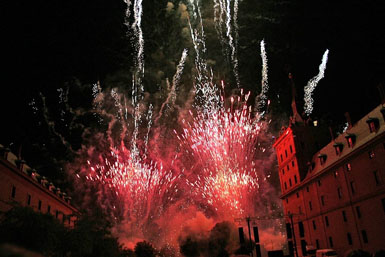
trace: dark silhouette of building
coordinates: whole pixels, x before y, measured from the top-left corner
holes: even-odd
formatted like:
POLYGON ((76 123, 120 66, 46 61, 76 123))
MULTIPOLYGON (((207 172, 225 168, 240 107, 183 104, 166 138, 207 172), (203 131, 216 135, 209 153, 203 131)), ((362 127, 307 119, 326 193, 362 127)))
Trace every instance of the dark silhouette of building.
POLYGON ((44 213, 49 213, 53 215, 67 226, 73 226, 78 214, 78 210, 70 204, 71 197, 68 196, 58 188, 48 181, 44 176, 40 176, 37 172, 29 167, 23 160, 19 160, 9 149, 1 145, 0 146, 0 212, 6 212, 16 205, 23 206, 28 206, 36 211, 44 213))
POLYGON ((343 256, 350 249, 363 249, 372 253, 384 248, 385 243, 385 109, 381 104, 352 126, 349 115, 346 130, 334 138, 326 129, 293 116, 288 127, 283 128, 274 145, 277 155, 284 213, 287 218, 288 243, 291 255, 298 256, 307 256, 307 249, 315 248, 319 249, 330 248, 335 249, 339 255, 343 256))

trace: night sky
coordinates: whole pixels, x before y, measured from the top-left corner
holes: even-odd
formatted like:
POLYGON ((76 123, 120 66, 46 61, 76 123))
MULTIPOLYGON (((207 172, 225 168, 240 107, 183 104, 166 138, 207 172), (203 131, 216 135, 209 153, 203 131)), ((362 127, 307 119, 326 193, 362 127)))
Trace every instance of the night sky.
MULTIPOLYGON (((302 89, 308 80, 317 74, 322 55, 326 48, 330 50, 329 58, 324 79, 320 82, 314 95, 315 103, 314 118, 320 117, 338 123, 344 123, 344 112, 349 111, 354 119, 358 119, 380 103, 377 85, 384 84, 385 64, 385 31, 382 20, 385 10, 383 1, 310 1, 294 0, 289 2, 268 0, 242 0, 239 9, 239 58, 241 83, 245 89, 254 91, 260 84, 261 63, 259 53, 259 41, 265 39, 269 61, 270 98, 274 101, 277 109, 290 115, 290 92, 287 73, 293 73, 299 97, 303 94, 302 89)), ((125 24, 125 5, 124 1, 97 0, 91 1, 57 0, 39 1, 9 1, 1 4, 2 11, 3 75, 1 99, 2 134, 0 144, 10 144, 13 151, 21 150, 25 158, 36 165, 40 160, 32 154, 39 144, 54 142, 48 140, 50 134, 37 125, 39 115, 34 116, 30 103, 42 93, 50 103, 57 101, 57 90, 76 80, 85 87, 99 80, 104 84, 121 82, 119 74, 125 71, 129 73, 133 65, 132 45, 129 32, 125 24)), ((145 41, 145 54, 148 76, 146 88, 149 92, 156 92, 159 84, 150 74, 163 66, 155 62, 157 54, 161 48, 164 55, 176 60, 184 46, 179 34, 174 31, 181 28, 166 14, 167 1, 143 0, 143 26, 145 41)), ((84 91, 78 92, 74 89, 69 100, 73 106, 78 107, 85 102, 84 91)), ((208 27, 207 34, 209 54, 211 41, 218 40, 208 27)), ((203 15, 210 15, 209 1, 203 1, 203 15)), ((222 74, 227 74, 224 65, 217 64, 216 68, 222 74)), ((220 60, 221 51, 212 49, 212 55, 220 60)), ((172 1, 176 7, 180 1, 172 1)), ((59 150, 55 154, 61 154, 59 150)))

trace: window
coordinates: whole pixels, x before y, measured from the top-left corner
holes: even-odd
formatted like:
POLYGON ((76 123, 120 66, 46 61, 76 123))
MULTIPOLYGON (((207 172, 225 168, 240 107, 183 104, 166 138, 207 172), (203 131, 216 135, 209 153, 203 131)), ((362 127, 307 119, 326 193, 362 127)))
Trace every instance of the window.
POLYGON ((285 157, 288 157, 288 154, 286 149, 285 152, 285 157))
POLYGON ((297 192, 296 195, 297 198, 299 198, 299 192, 297 192))
POLYGON ((310 200, 309 203, 309 209, 312 210, 312 204, 310 200))
POLYGON ((281 163, 283 161, 283 157, 282 154, 280 155, 281 163))
POLYGON ((361 232, 363 241, 364 243, 368 243, 368 240, 366 230, 362 230, 361 232))
POLYGON ((353 134, 349 134, 345 136, 345 137, 347 141, 347 142, 349 148, 353 148, 355 143, 356 136, 353 134))
POLYGON ((307 185, 306 190, 308 193, 309 191, 309 187, 307 185))
POLYGON ((289 185, 292 186, 292 182, 290 177, 289 180, 289 185))
POLYGON ((282 170, 282 174, 284 175, 285 174, 285 170, 283 168, 282 170))
POLYGON ((320 240, 316 239, 316 248, 319 249, 320 249, 320 246, 319 241, 320 240))
POLYGON ((285 189, 287 189, 287 183, 285 181, 284 184, 285 189))
POLYGON ((290 223, 286 223, 286 226, 287 238, 290 239, 292 238, 292 233, 291 224, 290 223))
POLYGON ((317 182, 318 186, 321 186, 321 180, 318 180, 317 182))
POLYGON ((370 118, 365 122, 367 122, 369 129, 370 132, 373 133, 371 132, 376 132, 378 130, 379 126, 379 120, 376 118, 370 118))
POLYGON ((295 165, 294 161, 291 162, 293 168, 295 165))
POLYGON ((59 212, 60 211, 56 210, 55 215, 56 218, 58 218, 59 214, 59 212))
POLYGON ((291 144, 289 147, 290 149, 290 153, 293 153, 293 149, 291 144))
POLYGON ((358 206, 356 206, 356 211, 358 219, 359 217, 360 219, 362 215, 361 214, 360 207, 358 206))
POLYGON ((306 247, 307 245, 306 240, 301 240, 301 248, 302 256, 307 256, 307 252, 306 247))
POLYGON ((328 216, 325 216, 325 224, 328 228, 329 227, 329 223, 328 216))
POLYGON ((50 214, 51 210, 51 206, 49 204, 47 207, 47 213, 50 214))
POLYGON ((297 184, 297 176, 295 174, 294 177, 295 184, 297 184))
POLYGON ((381 199, 383 210, 385 214, 385 198, 381 199))
POLYGON ((378 171, 373 171, 373 175, 375 180, 376 185, 380 185, 381 183, 380 177, 379 176, 378 171))
POLYGON ((30 206, 31 202, 31 196, 29 193, 27 196, 27 205, 30 206))
POLYGON ((320 161, 321 166, 322 165, 325 164, 327 157, 327 155, 323 154, 319 154, 318 157, 320 161))
POLYGON ((331 248, 333 248, 334 247, 333 242, 333 241, 332 237, 329 237, 329 243, 331 248))
POLYGON ((345 222, 347 222, 347 218, 346 213, 345 211, 342 211, 342 215, 344 223, 345 222))
POLYGON ((337 188, 338 198, 341 199, 342 197, 342 190, 339 186, 339 188, 337 188))
POLYGON ((336 143, 332 146, 335 148, 336 155, 339 156, 342 152, 343 148, 343 144, 341 143, 336 143))
POLYGON ((287 165, 287 169, 289 172, 290 169, 289 165, 287 165))
POLYGON ((369 157, 369 159, 373 159, 375 156, 374 150, 370 150, 368 153, 369 157))
POLYGON ((323 207, 325 204, 324 197, 322 194, 321 199, 321 203, 323 207))
POLYGON ((40 199, 38 202, 38 210, 41 211, 42 203, 42 202, 40 199))
POLYGON ((352 194, 355 194, 356 190, 355 182, 353 181, 350 182, 351 190, 352 194))
POLYGON ((305 235, 303 222, 301 221, 299 222, 298 223, 300 235, 300 237, 304 237, 305 235))
POLYGON ((351 245, 353 244, 352 239, 351 233, 347 233, 347 236, 348 244, 351 245))
POLYGON ((12 186, 11 195, 12 198, 15 198, 16 194, 16 187, 14 186, 12 186))
POLYGON ((333 174, 335 179, 336 177, 337 179, 338 174, 337 170, 336 172, 335 170, 333 174))
POLYGON ((345 166, 347 171, 351 171, 352 169, 350 162, 349 164, 348 162, 345 166))
POLYGON ((286 203, 288 203, 288 198, 286 198, 286 203))
POLYGON ((313 227, 313 229, 316 230, 316 224, 315 220, 312 221, 313 227))

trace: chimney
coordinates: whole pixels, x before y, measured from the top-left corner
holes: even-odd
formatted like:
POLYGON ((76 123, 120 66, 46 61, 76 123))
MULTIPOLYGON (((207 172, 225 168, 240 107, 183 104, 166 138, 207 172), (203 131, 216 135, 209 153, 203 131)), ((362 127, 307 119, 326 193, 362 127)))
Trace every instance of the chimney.
POLYGON ((379 92, 381 103, 381 104, 385 104, 385 91, 384 87, 382 83, 381 83, 377 85, 377 88, 379 92))
POLYGON ((1 147, 0 150, 2 157, 6 160, 8 160, 8 155, 10 151, 10 148, 5 147, 1 147))
POLYGON ((335 140, 332 128, 333 127, 329 126, 329 130, 332 142, 333 141, 335 140))
POLYGON ((345 112, 345 117, 348 124, 348 128, 346 129, 350 129, 352 126, 352 124, 350 114, 349 112, 345 112))

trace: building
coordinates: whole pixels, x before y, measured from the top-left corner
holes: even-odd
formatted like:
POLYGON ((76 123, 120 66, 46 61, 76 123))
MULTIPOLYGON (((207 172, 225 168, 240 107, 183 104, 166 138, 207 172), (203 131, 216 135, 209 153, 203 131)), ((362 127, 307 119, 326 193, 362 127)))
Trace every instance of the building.
POLYGON ((39 212, 52 214, 64 224, 68 226, 72 227, 77 218, 78 210, 70 204, 71 197, 67 196, 66 193, 57 188, 44 177, 39 175, 36 171, 30 168, 24 161, 20 160, 7 148, 1 145, 0 146, 0 212, 5 212, 9 210, 14 206, 28 206, 39 212))
POLYGON ((360 248, 373 253, 380 249, 385 249, 385 107, 380 105, 352 126, 349 122, 347 130, 335 138, 327 130, 306 123, 301 119, 294 119, 287 128, 283 128, 274 145, 277 155, 284 211, 286 222, 289 249, 292 256, 306 256, 308 248, 334 248, 341 257, 345 254, 347 250, 360 248), (319 136, 322 130, 329 142, 325 143, 325 137, 319 136))

